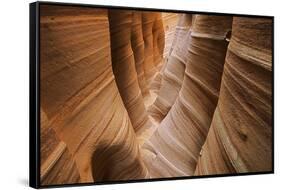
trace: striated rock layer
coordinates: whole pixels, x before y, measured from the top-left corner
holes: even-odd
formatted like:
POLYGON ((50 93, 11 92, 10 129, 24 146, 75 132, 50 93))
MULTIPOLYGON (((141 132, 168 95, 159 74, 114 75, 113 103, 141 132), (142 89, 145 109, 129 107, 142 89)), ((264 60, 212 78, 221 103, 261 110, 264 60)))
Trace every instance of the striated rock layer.
POLYGON ((50 125, 49 121, 44 111, 42 109, 40 112, 41 125, 40 134, 40 150, 41 154, 40 156, 41 160, 40 175, 41 173, 40 179, 42 185, 53 184, 80 183, 80 176, 75 162, 72 156, 69 152, 64 142, 59 140, 55 132, 50 125), (62 172, 65 175, 61 175, 62 172))
POLYGON ((153 59, 154 64, 157 68, 157 70, 160 70, 162 65, 163 56, 165 44, 164 38, 165 39, 164 27, 163 24, 162 17, 161 13, 157 13, 154 21, 153 28, 153 59))
POLYGON ((132 125, 136 132, 140 129, 145 127, 149 127, 153 124, 149 120, 145 107, 141 91, 139 85, 138 81, 138 77, 135 65, 134 54, 132 50, 131 37, 133 14, 132 12, 125 10, 110 10, 109 13, 110 31, 112 66, 116 82, 123 101, 128 112, 132 125))
POLYGON ((171 48, 173 49, 162 72, 162 78, 159 92, 157 97, 155 101, 148 110, 151 116, 153 116, 155 120, 159 122, 163 120, 174 103, 177 97, 182 84, 182 80, 183 80, 188 48, 190 39, 190 29, 192 21, 192 15, 183 14, 179 16, 178 24, 175 31, 174 42, 171 48))
POLYGON ((178 98, 168 114, 148 141, 144 145, 145 158, 146 164, 150 166, 149 170, 152 177, 169 177, 193 175, 201 147, 205 141, 215 107, 217 102, 219 89, 226 51, 228 43, 225 39, 227 32, 231 29, 232 17, 210 16, 196 15, 192 28, 190 43, 188 49, 188 58, 185 71, 183 83, 178 98))
POLYGON ((220 16, 181 14, 81 7, 46 5, 40 5, 40 119, 41 123, 40 134, 41 163, 40 172, 41 184, 46 185, 155 178, 265 171, 270 171, 272 167, 272 65, 272 19, 220 16))
POLYGON ((112 70, 110 48, 110 36, 109 29, 108 14, 106 9, 81 8, 65 6, 41 6, 41 17, 40 21, 41 35, 41 54, 41 100, 41 106, 49 120, 50 125, 54 130, 57 135, 66 146, 76 163, 80 176, 80 182, 87 182, 113 180, 143 179, 149 175, 140 155, 139 148, 135 133, 126 109, 118 90, 112 70))
POLYGON ((148 87, 144 74, 144 57, 145 59, 144 52, 144 43, 142 27, 142 13, 139 11, 134 11, 133 13, 131 35, 131 40, 132 48, 134 55, 134 59, 138 80, 139 87, 141 91, 143 97, 149 94, 149 90, 148 87))
POLYGON ((233 30, 231 40, 228 48, 222 80, 218 104, 215 111, 207 139, 202 149, 195 173, 197 175, 235 173, 251 172, 268 171, 272 170, 272 115, 272 27, 272 20, 270 19, 234 17, 233 22, 233 30))
POLYGON ((157 94, 159 90, 162 78, 161 69, 163 65, 163 56, 165 43, 164 39, 165 39, 164 27, 163 24, 162 17, 161 13, 158 13, 156 16, 153 27, 153 60, 154 64, 157 69, 156 73, 153 77, 152 81, 150 84, 150 90, 157 94))
POLYGON ((145 78, 147 82, 148 86, 151 83, 154 75, 157 71, 157 68, 155 67, 154 60, 154 56, 153 34, 153 30, 154 22, 157 17, 157 13, 153 12, 143 12, 142 15, 142 27, 144 43, 144 68, 145 78))
POLYGON ((176 35, 175 32, 179 17, 179 14, 173 13, 162 13, 162 18, 164 27, 165 35, 165 45, 164 49, 163 56, 165 59, 168 58, 172 50, 172 44, 174 40, 176 35))

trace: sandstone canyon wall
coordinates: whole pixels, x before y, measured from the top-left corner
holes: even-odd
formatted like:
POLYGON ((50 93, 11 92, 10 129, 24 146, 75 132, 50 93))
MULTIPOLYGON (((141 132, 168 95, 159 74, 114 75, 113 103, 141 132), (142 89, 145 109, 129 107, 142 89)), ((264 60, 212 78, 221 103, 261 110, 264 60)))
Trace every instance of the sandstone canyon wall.
POLYGON ((146 160, 147 163, 153 166, 149 168, 151 173, 156 177, 188 176, 193 174, 196 166, 197 157, 204 142, 208 132, 214 110, 217 102, 221 76, 223 68, 225 55, 228 43, 225 39, 227 32, 231 29, 232 17, 214 16, 206 16, 196 15, 192 30, 187 55, 187 61, 181 89, 175 102, 168 114, 161 123, 153 135, 144 146, 149 153, 146 160))
MULTIPOLYGON (((116 83, 112 68, 109 27, 108 11, 104 9, 99 9, 68 7, 64 8, 60 7, 52 7, 52 8, 41 6, 41 49, 45 49, 41 53, 41 87, 41 106, 49 120, 50 125, 58 137, 60 141, 65 143, 71 155, 68 159, 72 162, 76 162, 77 168, 82 182, 129 179, 143 179, 148 175, 146 167, 141 158, 138 144, 135 133, 126 109, 116 83)), ((58 181, 56 180, 51 183, 67 183, 64 181, 58 181)))
POLYGON ((175 30, 173 42, 170 48, 170 54, 165 65, 163 67, 162 74, 162 78, 160 86, 158 95, 153 104, 149 107, 148 111, 155 120, 159 122, 166 116, 171 107, 174 103, 176 99, 181 86, 184 74, 186 59, 190 38, 190 29, 192 21, 192 15, 184 14, 181 14, 178 20, 178 23, 175 30))
POLYGON ((40 30, 40 78, 41 126, 40 130, 41 152, 41 184, 65 184, 121 180, 157 178, 264 171, 271 171, 272 136, 272 20, 267 18, 221 16, 182 14, 79 7, 41 5, 40 30))
POLYGON ((255 19, 234 17, 231 41, 228 47, 223 74, 219 99, 213 118, 207 139, 203 147, 197 165, 195 175, 235 173, 267 171, 272 170, 272 142, 272 59, 272 21, 269 19, 255 19))

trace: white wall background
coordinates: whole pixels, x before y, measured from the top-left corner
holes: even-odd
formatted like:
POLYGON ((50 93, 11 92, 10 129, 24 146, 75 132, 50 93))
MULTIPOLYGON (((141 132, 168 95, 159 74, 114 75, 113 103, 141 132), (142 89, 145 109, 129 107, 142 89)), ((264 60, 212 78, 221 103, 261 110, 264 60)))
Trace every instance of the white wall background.
MULTIPOLYGON (((29 74, 29 7, 28 3, 33 1, 15 0, 2 0, 0 4, 0 100, 0 189, 6 190, 28 189, 28 124, 29 74)), ((280 161, 280 140, 281 136, 279 127, 281 123, 280 111, 281 103, 279 98, 281 95, 281 88, 280 83, 281 77, 280 58, 281 10, 277 0, 234 0, 230 1, 222 0, 117 0, 64 0, 68 2, 127 6, 174 9, 180 9, 196 11, 205 11, 231 13, 268 15, 275 16, 275 174, 266 175, 202 179, 141 183, 136 183, 116 185, 109 185, 81 187, 70 188, 73 189, 86 189, 109 190, 122 189, 126 190, 161 189, 165 190, 178 189, 211 189, 216 188, 217 190, 224 189, 232 190, 233 189, 275 189, 281 186, 280 161)))

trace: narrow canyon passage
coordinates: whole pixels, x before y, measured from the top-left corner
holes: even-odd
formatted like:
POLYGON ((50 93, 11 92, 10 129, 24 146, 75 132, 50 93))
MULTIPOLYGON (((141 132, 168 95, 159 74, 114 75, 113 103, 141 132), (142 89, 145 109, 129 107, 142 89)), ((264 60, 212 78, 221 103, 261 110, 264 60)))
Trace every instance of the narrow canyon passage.
POLYGON ((40 64, 41 98, 41 180, 43 184, 58 184, 95 182, 121 180, 144 179, 246 172, 269 171, 273 164, 265 161, 271 157, 272 117, 272 43, 272 23, 270 19, 176 13, 78 7, 41 6, 40 31, 41 39, 40 64))

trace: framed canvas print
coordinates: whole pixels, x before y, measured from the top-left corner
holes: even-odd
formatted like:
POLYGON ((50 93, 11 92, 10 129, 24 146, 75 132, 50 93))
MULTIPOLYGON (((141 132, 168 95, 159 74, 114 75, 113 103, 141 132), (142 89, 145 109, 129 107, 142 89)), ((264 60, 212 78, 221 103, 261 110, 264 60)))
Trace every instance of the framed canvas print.
POLYGON ((166 180, 273 173, 274 169, 273 118, 273 71, 273 32, 274 20, 272 16, 230 14, 226 13, 195 12, 191 10, 170 10, 63 3, 37 2, 30 4, 30 184, 33 188, 132 182, 143 182, 155 180, 166 180))

